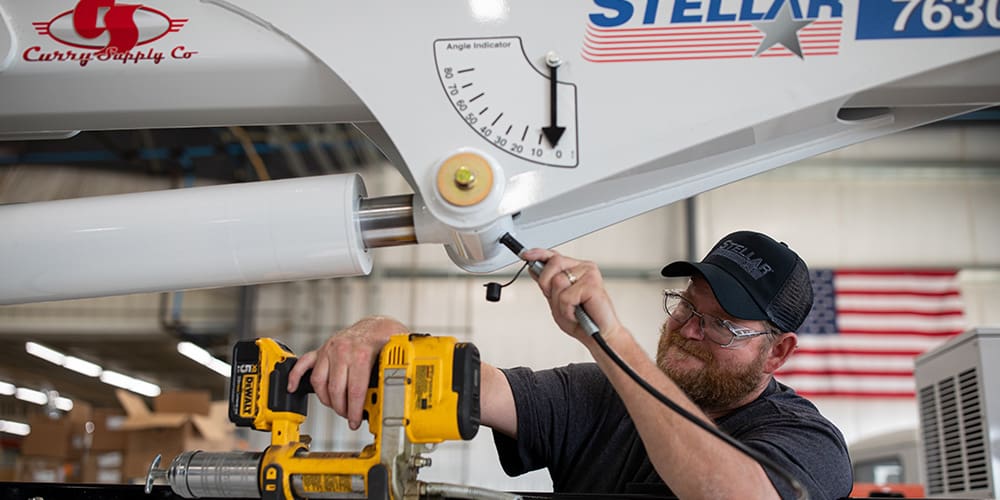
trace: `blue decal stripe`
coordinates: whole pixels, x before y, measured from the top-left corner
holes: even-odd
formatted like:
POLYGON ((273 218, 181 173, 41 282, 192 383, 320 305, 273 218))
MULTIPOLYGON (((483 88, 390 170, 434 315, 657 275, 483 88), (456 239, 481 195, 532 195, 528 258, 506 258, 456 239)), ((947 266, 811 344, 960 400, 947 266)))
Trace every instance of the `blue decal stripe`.
POLYGON ((971 37, 1000 36, 1000 0, 859 0, 859 8, 856 38, 860 40, 907 38, 971 37))

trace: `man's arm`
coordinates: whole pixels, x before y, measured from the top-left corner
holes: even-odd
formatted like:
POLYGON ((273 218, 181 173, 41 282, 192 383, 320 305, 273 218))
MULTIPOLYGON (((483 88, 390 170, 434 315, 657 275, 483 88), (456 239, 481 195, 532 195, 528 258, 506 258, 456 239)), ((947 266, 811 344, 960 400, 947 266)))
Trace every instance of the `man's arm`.
MULTIPOLYGON (((320 401, 348 420, 350 427, 355 430, 360 427, 363 407, 372 369, 382 348, 392 335, 409 332, 408 328, 397 320, 386 317, 368 317, 330 337, 319 349, 303 354, 290 372, 288 390, 293 391, 297 388, 302 375, 312 367, 313 371, 310 381, 320 401)), ((517 419, 512 391, 505 375, 497 368, 482 362, 480 391, 481 413, 481 423, 511 437, 516 437, 517 419)))
MULTIPOLYGON (((777 492, 762 468, 758 463, 669 409, 650 395, 618 367, 594 341, 587 347, 622 399, 637 428, 651 461, 661 478, 679 498, 778 498, 777 492)), ((609 346, 645 380, 667 397, 710 425, 715 425, 652 361, 627 330, 621 329, 608 342, 609 346)))
POLYGON ((512 438, 517 438, 517 414, 513 394, 507 378, 500 369, 486 363, 482 363, 481 370, 481 420, 482 424, 512 438))
POLYGON ((536 279, 544 295, 548 299, 553 317, 562 330, 586 346, 623 401, 640 435, 650 460, 660 477, 679 498, 779 498, 777 493, 761 466, 756 461, 699 428, 663 405, 632 380, 608 357, 592 337, 579 326, 574 315, 575 306, 581 305, 599 327, 602 336, 613 350, 641 377, 660 392, 710 425, 715 425, 648 356, 625 327, 619 322, 596 265, 567 258, 549 250, 533 249, 525 253, 525 259, 546 261, 545 269, 536 279), (565 271, 573 276, 573 283, 565 271))

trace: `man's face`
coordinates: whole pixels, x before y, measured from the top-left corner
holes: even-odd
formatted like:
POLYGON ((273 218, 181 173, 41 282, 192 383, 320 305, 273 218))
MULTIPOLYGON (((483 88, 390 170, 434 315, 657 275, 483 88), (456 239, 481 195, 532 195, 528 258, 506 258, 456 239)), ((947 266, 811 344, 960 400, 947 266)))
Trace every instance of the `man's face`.
MULTIPOLYGON (((745 341, 736 348, 724 348, 701 336, 699 317, 694 316, 682 326, 668 317, 662 326, 657 353, 657 365, 697 404, 705 411, 718 411, 731 409, 746 402, 746 398, 759 389, 767 376, 763 370, 769 355, 771 345, 767 336, 754 337, 745 341)), ((697 310, 757 330, 765 330, 764 322, 739 320, 730 317, 721 308, 704 279, 694 277, 688 289, 687 298, 693 302, 697 310)))

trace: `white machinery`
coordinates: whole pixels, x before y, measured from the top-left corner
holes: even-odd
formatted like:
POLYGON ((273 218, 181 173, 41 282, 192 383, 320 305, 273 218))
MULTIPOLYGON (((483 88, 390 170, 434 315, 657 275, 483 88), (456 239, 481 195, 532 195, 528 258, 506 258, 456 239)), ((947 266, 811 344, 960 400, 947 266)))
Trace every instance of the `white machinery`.
POLYGON ((1000 393, 996 386, 1000 376, 996 362, 1000 357, 1000 328, 981 328, 967 331, 917 358, 914 372, 917 385, 920 419, 923 476, 926 482, 926 494, 932 498, 953 498, 984 499, 1000 497, 1000 393))
POLYGON ((1000 103, 1000 2, 996 0, 645 0, 469 0, 460 2, 147 0, 0 0, 0 137, 8 139, 71 137, 78 130, 302 123, 353 122, 381 147, 412 185, 413 196, 369 200, 356 176, 305 179, 0 207, 0 304, 361 274, 371 269, 367 248, 400 243, 444 244, 454 263, 471 272, 490 272, 516 260, 496 240, 507 231, 534 246, 553 246, 652 209, 815 154, 1000 103))

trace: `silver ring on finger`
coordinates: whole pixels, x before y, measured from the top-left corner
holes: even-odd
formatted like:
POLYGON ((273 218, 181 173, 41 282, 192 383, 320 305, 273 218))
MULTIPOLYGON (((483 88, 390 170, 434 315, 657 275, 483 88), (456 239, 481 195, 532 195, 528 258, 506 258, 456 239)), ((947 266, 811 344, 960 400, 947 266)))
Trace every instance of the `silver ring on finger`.
POLYGON ((570 284, 571 285, 575 284, 577 280, 577 278, 570 270, 566 269, 567 270, 563 270, 563 272, 566 276, 570 284))

